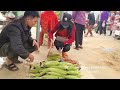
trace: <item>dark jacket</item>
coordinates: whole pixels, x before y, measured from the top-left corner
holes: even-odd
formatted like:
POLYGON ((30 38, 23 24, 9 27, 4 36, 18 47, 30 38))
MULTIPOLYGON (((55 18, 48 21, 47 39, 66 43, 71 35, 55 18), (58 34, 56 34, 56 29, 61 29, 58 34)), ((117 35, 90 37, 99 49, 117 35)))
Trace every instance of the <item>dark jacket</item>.
POLYGON ((88 18, 89 20, 88 24, 90 25, 94 25, 95 23, 95 18, 94 14, 88 14, 88 18))
POLYGON ((31 32, 30 29, 32 28, 30 28, 25 25, 24 19, 23 17, 19 19, 17 19, 13 21, 3 28, 2 32, 0 34, 0 48, 6 43, 10 43, 10 47, 12 48, 14 52, 18 54, 21 58, 26 59, 28 57, 29 53, 25 48, 24 46, 26 42, 27 43, 28 43, 32 45, 33 40, 31 36, 31 32))

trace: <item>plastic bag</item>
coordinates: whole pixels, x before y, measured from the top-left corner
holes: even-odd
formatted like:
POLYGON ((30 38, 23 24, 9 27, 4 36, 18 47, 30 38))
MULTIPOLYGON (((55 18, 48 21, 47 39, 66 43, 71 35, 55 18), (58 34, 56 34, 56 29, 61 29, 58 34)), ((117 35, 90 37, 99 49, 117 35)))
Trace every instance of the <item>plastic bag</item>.
POLYGON ((102 27, 105 27, 105 22, 103 22, 102 25, 102 27))
POLYGON ((97 27, 99 25, 96 23, 95 22, 94 27, 97 27))

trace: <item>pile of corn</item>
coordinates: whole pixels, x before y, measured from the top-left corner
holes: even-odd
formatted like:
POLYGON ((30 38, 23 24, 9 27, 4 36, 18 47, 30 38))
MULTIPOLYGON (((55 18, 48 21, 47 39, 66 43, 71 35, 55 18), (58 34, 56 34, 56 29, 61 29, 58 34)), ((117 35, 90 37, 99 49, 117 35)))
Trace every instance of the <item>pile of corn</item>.
POLYGON ((41 66, 39 65, 33 65, 33 68, 30 70, 31 76, 33 79, 80 79, 80 72, 77 66, 67 62, 52 61, 45 61, 41 66))
POLYGON ((80 79, 80 73, 79 68, 77 64, 73 64, 68 62, 61 62, 60 58, 61 60, 61 58, 60 54, 56 54, 50 53, 50 54, 45 62, 40 63, 40 65, 37 64, 32 66, 31 71, 30 69, 31 77, 34 79, 80 79))
POLYGON ((61 56, 59 55, 61 54, 54 54, 51 52, 48 57, 47 60, 50 61, 60 61, 61 56))

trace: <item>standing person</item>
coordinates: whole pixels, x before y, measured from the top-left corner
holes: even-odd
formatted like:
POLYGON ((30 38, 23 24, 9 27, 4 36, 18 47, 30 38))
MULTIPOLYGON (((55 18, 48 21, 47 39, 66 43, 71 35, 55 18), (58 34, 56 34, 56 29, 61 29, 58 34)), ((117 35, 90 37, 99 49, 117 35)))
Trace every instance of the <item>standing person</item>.
POLYGON ((85 11, 73 11, 72 16, 72 18, 76 26, 76 30, 75 41, 75 48, 73 49, 79 50, 80 47, 82 50, 83 46, 82 48, 83 34, 83 30, 85 29, 86 19, 85 15, 85 11))
MULTIPOLYGON (((40 24, 41 26, 40 38, 40 42, 39 46, 41 46, 43 44, 43 40, 44 34, 47 34, 48 36, 48 32, 52 30, 58 22, 58 18, 54 11, 45 11, 42 13, 41 14, 40 24)), ((50 48, 50 43, 51 43, 48 37, 48 48, 50 48)))
POLYGON ((67 58, 68 57, 67 53, 70 49, 70 47, 74 41, 75 37, 75 31, 76 29, 74 23, 72 21, 72 16, 70 15, 71 14, 65 13, 63 14, 63 18, 61 22, 60 20, 53 30, 49 31, 49 38, 52 42, 53 40, 53 34, 55 33, 56 40, 55 38, 54 44, 57 50, 62 50, 62 56, 63 58, 67 58))
POLYGON ((115 17, 115 12, 111 12, 110 15, 110 23, 111 21, 110 28, 110 32, 109 36, 113 35, 112 34, 112 28, 114 23, 115 17))
POLYGON ((88 31, 86 35, 84 36, 87 36, 90 32, 91 36, 93 36, 92 31, 92 29, 95 23, 95 17, 93 12, 90 12, 88 15, 88 21, 89 19, 88 24, 88 31))
POLYGON ((2 32, 0 34, 0 57, 7 57, 5 66, 6 66, 7 69, 11 71, 17 71, 18 69, 18 68, 15 64, 18 60, 18 56, 19 56, 23 59, 27 59, 27 58, 31 61, 29 62, 33 62, 34 58, 34 55, 33 57, 32 52, 38 49, 39 47, 37 42, 31 37, 31 33, 30 29, 35 25, 38 19, 39 15, 40 14, 36 11, 26 11, 24 14, 24 16, 22 18, 14 20, 3 28, 2 32))
POLYGON ((100 19, 100 36, 104 30, 104 35, 106 35, 106 23, 108 19, 109 14, 108 11, 102 11, 100 19), (104 24, 104 27, 101 25, 104 24))
POLYGON ((100 30, 100 21, 101 15, 101 11, 100 11, 97 17, 96 21, 97 25, 98 23, 96 32, 97 34, 99 30, 100 32, 99 28, 100 30))

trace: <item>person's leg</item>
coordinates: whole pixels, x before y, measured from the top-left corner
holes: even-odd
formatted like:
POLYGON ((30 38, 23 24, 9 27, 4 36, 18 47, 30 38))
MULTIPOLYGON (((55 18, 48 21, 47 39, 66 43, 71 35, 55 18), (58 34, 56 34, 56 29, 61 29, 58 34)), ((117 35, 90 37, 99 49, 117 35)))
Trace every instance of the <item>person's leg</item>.
POLYGON ((91 35, 89 36, 93 36, 92 31, 92 29, 93 25, 90 25, 90 33, 91 35))
POLYGON ((103 28, 104 34, 105 36, 106 34, 106 21, 105 23, 105 27, 103 28))
POLYGON ((90 24, 88 27, 88 30, 85 36, 86 38, 87 36, 90 32, 90 24))
POLYGON ((68 58, 67 52, 70 50, 70 44, 68 44, 63 47, 62 56, 64 58, 68 58))
POLYGON ((68 52, 70 49, 70 44, 68 44, 63 47, 63 51, 61 52, 68 52))
POLYGON ((14 64, 14 60, 17 60, 18 58, 18 54, 16 54, 13 50, 10 45, 10 43, 7 43, 3 45, 0 50, 0 56, 5 57, 7 57, 5 66, 6 66, 9 70, 14 71, 18 70, 18 67, 14 64))
MULTIPOLYGON (((54 44, 55 43, 51 43, 51 41, 48 37, 48 46, 47 44, 48 50, 51 46, 53 48, 54 44), (52 44, 53 45, 51 45, 51 44, 52 44)), ((54 38, 53 39, 54 41, 54 38)))
POLYGON ((79 41, 80 47, 78 48, 84 48, 82 47, 83 37, 83 31, 85 28, 85 26, 84 25, 80 25, 81 29, 80 27, 79 39, 79 41))
POLYGON ((113 35, 112 34, 112 30, 110 30, 110 35, 109 36, 113 35))
POLYGON ((40 34, 40 41, 39 46, 42 46, 43 42, 44 33, 41 31, 40 34))
POLYGON ((80 28, 79 24, 75 23, 76 27, 76 31, 75 38, 75 48, 78 48, 79 44, 79 38, 80 28))
POLYGON ((85 35, 88 35, 89 34, 91 30, 91 26, 89 25, 87 34, 85 35))
POLYGON ((55 40, 54 43, 55 46, 58 51, 60 47, 62 49, 64 45, 65 44, 59 41, 55 40))
POLYGON ((103 28, 102 25, 102 21, 100 21, 100 36, 102 33, 103 28))
POLYGON ((51 42, 49 38, 48 39, 48 46, 47 44, 48 50, 50 48, 51 44, 51 42))
POLYGON ((100 25, 100 22, 98 22, 98 24, 97 28, 96 33, 98 33, 100 25))

